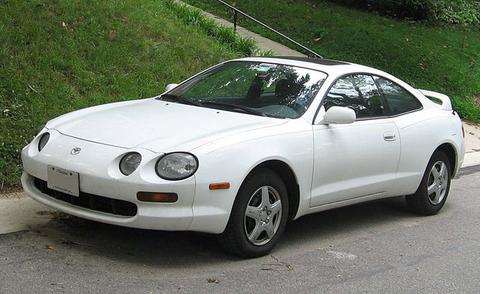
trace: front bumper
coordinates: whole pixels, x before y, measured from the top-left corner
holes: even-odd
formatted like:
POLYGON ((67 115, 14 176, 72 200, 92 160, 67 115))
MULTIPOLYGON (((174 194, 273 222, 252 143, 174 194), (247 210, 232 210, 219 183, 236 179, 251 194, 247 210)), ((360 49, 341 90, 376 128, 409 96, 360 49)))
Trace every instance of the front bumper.
MULTIPOLYGON (((154 165, 160 154, 144 149, 133 150, 142 154, 142 162, 138 169, 128 177, 118 172, 118 160, 126 153, 132 150, 90 142, 63 135, 54 130, 50 130, 51 137, 49 142, 41 152, 37 151, 38 138, 34 139, 31 144, 22 149, 22 158, 24 170, 22 177, 22 185, 26 193, 34 199, 53 208, 75 216, 105 223, 137 228, 161 230, 189 230, 193 219, 193 204, 195 193, 195 177, 173 182, 164 180, 155 175, 154 165), (79 183, 81 193, 99 196, 105 198, 133 203, 138 208, 133 216, 127 216, 104 212, 72 204, 55 198, 42 192, 34 183, 35 178, 47 182, 47 165, 51 165, 78 172, 80 176, 79 183), (138 191, 157 192, 170 192, 177 193, 179 197, 178 201, 174 203, 150 203, 138 201, 136 195, 138 191), (81 148, 81 153, 77 155, 70 154, 71 150, 76 147, 81 148)), ((204 231, 212 231, 207 227, 204 231)))

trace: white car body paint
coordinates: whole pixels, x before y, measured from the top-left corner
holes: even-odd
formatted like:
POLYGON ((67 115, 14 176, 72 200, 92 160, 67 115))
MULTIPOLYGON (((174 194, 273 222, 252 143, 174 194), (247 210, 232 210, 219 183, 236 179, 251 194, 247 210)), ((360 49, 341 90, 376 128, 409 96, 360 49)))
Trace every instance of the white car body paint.
MULTIPOLYGON (((328 77, 307 111, 299 119, 278 119, 161 101, 152 98, 97 106, 66 114, 48 122, 45 128, 22 152, 23 168, 22 183, 25 190, 32 198, 51 207, 79 217, 112 224, 140 228, 166 230, 187 230, 221 234, 226 227, 235 198, 242 183, 249 173, 261 163, 271 160, 281 161, 289 166, 293 172, 299 189, 299 204, 294 218, 324 210, 374 199, 410 194, 416 191, 431 155, 441 145, 448 142, 456 152, 455 174, 462 164, 464 152, 461 121, 457 115, 425 97, 433 92, 422 92, 384 72, 364 66, 351 64, 330 66, 295 60, 268 58, 245 58, 240 60, 283 64, 308 68, 325 72, 328 77), (332 84, 340 77, 351 73, 367 73, 387 78, 405 88, 422 103, 424 109, 410 113, 378 119, 358 120, 352 124, 338 125, 321 123, 325 112, 319 105, 332 84), (47 181, 47 165, 53 165, 80 173, 79 185, 82 192, 130 202, 138 206, 136 216, 124 217, 72 205, 45 195, 33 183, 35 178, 47 181), (199 168, 193 176, 179 181, 169 181, 158 177, 155 171, 155 163, 163 154, 176 151, 190 152, 198 158, 199 168), (138 191, 173 192, 180 195, 176 203, 149 203, 138 201, 136 195, 138 191), (119 172, 119 162, 123 155, 132 151, 142 154, 141 165, 128 177, 119 172), (50 132, 50 141, 40 153, 37 148, 40 135, 46 131, 50 132), (209 190, 209 183, 230 182, 230 190, 209 190), (73 148, 81 148, 81 152, 75 156, 70 153, 73 148)), ((441 95, 442 104, 448 103, 441 95)))

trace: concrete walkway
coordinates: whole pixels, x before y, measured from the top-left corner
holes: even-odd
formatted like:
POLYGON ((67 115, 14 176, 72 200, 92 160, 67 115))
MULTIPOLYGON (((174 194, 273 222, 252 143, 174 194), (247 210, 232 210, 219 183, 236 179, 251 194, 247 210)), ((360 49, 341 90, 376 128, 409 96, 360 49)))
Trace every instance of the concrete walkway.
POLYGON ((0 234, 3 234, 33 229, 40 227, 52 220, 56 213, 51 209, 39 203, 28 197, 23 193, 12 193, 14 194, 0 195, 0 234))
MULTIPOLYGON (((280 56, 298 56, 302 57, 307 56, 299 52, 281 44, 264 37, 256 33, 250 31, 242 27, 237 25, 237 34, 245 38, 253 39, 257 44, 260 50, 265 51, 272 51, 273 55, 280 56)), ((203 11, 203 14, 214 21, 221 26, 232 28, 235 27, 233 23, 210 13, 203 11)), ((175 1, 181 4, 188 6, 192 6, 181 1, 175 1)))
MULTIPOLYGON (((280 56, 299 56, 303 57, 307 55, 305 55, 281 44, 266 38, 260 35, 250 31, 240 26, 237 26, 237 34, 245 38, 249 38, 255 40, 260 50, 265 51, 269 51, 273 53, 273 55, 280 56)), ((233 24, 221 18, 206 12, 204 12, 205 15, 212 19, 218 24, 224 26, 233 28, 233 24)))
POLYGON ((476 165, 480 165, 480 125, 471 123, 464 122, 466 152, 463 167, 476 165))

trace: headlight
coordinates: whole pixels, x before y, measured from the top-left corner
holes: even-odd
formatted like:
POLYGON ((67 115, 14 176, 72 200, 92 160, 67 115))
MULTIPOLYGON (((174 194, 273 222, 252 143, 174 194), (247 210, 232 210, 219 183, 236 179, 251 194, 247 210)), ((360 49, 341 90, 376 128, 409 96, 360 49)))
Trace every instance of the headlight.
POLYGON ((127 176, 134 172, 138 167, 140 165, 141 161, 142 158, 140 154, 136 152, 132 152, 125 154, 121 160, 119 166, 120 170, 123 174, 127 176))
POLYGON ((158 176, 164 179, 169 180, 180 180, 189 177, 195 173, 198 167, 198 162, 195 156, 191 154, 182 152, 173 153, 167 154, 162 157, 157 161, 156 166, 156 171, 158 176))
POLYGON ((40 152, 45 146, 48 142, 50 135, 48 132, 41 135, 38 145, 38 151, 40 152))

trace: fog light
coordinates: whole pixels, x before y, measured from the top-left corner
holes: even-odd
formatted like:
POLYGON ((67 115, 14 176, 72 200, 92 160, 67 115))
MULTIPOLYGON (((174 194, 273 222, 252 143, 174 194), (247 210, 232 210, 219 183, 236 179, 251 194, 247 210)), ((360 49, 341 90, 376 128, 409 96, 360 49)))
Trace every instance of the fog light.
POLYGON ((146 202, 155 202, 172 203, 177 201, 179 196, 175 193, 171 193, 153 192, 138 192, 137 194, 137 198, 139 201, 146 202))

